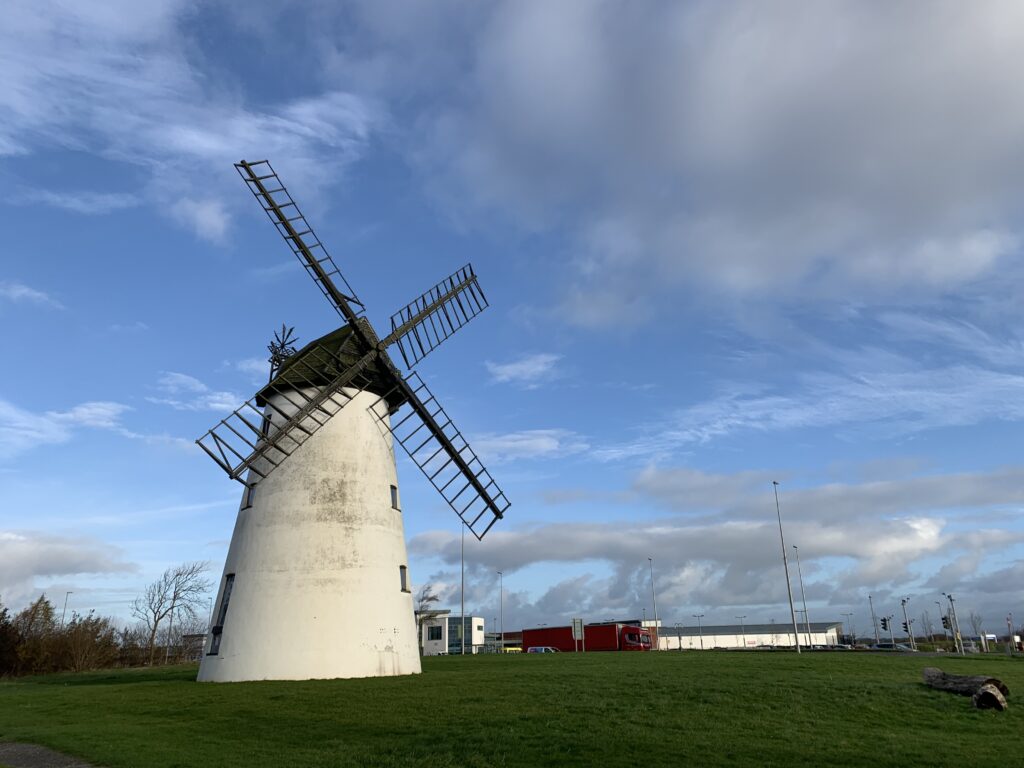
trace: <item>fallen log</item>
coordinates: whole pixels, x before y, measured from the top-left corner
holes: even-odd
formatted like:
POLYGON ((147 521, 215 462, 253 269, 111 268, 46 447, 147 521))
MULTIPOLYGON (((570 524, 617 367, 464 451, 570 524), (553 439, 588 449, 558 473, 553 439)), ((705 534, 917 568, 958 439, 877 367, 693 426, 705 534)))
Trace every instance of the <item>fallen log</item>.
POLYGON ((995 709, 999 711, 1003 711, 1007 709, 1007 703, 1002 692, 996 686, 989 684, 984 685, 973 695, 972 700, 975 707, 981 709, 995 709))
POLYGON ((938 668, 928 667, 923 670, 924 683, 930 687, 961 695, 971 696, 975 707, 984 709, 991 708, 1001 711, 1007 708, 1006 697, 1010 695, 1008 687, 999 679, 982 675, 971 676, 946 674, 938 668))

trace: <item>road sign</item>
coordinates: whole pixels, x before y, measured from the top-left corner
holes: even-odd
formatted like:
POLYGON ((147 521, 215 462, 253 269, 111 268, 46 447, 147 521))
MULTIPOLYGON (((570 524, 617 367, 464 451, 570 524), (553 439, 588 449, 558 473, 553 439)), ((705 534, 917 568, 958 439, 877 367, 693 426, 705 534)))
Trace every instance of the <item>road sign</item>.
POLYGON ((583 618, 572 618, 572 624, 573 640, 583 640, 583 618))

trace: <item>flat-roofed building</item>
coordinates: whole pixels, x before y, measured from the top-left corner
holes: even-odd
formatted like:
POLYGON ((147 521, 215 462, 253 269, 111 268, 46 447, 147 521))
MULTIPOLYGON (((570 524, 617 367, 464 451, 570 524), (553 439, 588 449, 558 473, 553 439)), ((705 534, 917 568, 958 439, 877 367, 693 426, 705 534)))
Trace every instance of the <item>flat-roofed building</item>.
MULTIPOLYGON (((719 625, 691 626, 662 621, 659 630, 659 650, 668 650, 733 649, 773 647, 794 647, 793 625, 784 623, 719 625)), ((842 622, 811 622, 809 638, 804 623, 799 624, 799 642, 801 647, 814 646, 834 646, 839 644, 839 637, 842 630, 842 622)))
POLYGON ((429 618, 424 618, 421 626, 423 650, 424 656, 445 655, 457 655, 463 653, 462 637, 465 633, 465 654, 473 654, 486 651, 485 620, 481 617, 466 615, 462 621, 462 632, 460 632, 460 617, 451 615, 449 611, 434 611, 429 618))

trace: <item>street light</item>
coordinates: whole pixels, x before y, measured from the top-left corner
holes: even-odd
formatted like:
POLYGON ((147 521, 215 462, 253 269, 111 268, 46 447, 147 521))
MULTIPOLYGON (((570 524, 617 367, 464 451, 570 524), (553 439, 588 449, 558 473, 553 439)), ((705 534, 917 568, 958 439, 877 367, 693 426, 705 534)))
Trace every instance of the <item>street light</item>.
POLYGON ((947 634, 946 629, 945 623, 943 623, 943 619, 946 618, 948 622, 948 618, 943 615, 943 611, 942 606, 940 601, 934 601, 939 609, 939 615, 940 623, 943 629, 943 636, 945 640, 947 634))
POLYGON ((497 571, 499 578, 499 621, 500 643, 500 652, 504 653, 504 642, 503 619, 503 571, 497 571))
POLYGON ((901 605, 904 618, 904 622, 907 628, 907 634, 910 646, 913 651, 917 648, 914 640, 913 633, 911 626, 911 621, 907 613, 906 605, 910 599, 906 597, 901 599, 901 605))
POLYGON ((802 578, 802 573, 799 555, 799 550, 797 545, 793 545, 796 555, 798 570, 798 575, 801 593, 807 638, 807 643, 809 650, 812 646, 811 637, 811 632, 804 588, 804 584, 802 578))
POLYGON ((955 643, 958 647, 960 655, 966 655, 956 612, 954 599, 952 595, 942 592, 943 596, 947 597, 950 607, 950 616, 955 643))
MULTIPOLYGON (((657 636, 659 627, 658 616, 653 569, 653 559, 649 556, 648 559, 650 568, 651 582, 652 597, 654 616, 654 622, 655 632, 657 636)), ((657 647, 660 649, 660 640, 657 647)))
POLYGON ((872 596, 868 596, 870 610, 872 619, 873 629, 876 642, 876 646, 880 644, 880 640, 877 617, 876 616, 873 605, 872 596))
POLYGON ((772 480, 776 504, 784 568, 793 629, 796 653, 800 654, 799 634, 789 572, 787 551, 785 545, 777 490, 779 482, 772 480))
POLYGON ((701 619, 704 617, 704 614, 694 614, 693 617, 697 619, 700 639, 701 650, 704 650, 701 619))
POLYGON ((734 617, 739 619, 741 623, 741 630, 743 641, 743 648, 746 649, 747 645, 746 641, 744 619, 746 618, 746 615, 734 617))
POLYGON ((69 595, 73 593, 73 591, 67 591, 66 593, 64 605, 62 613, 61 623, 60 625, 63 629, 65 619, 67 604, 69 595))
POLYGON ((682 626, 681 622, 677 622, 676 625, 677 630, 678 648, 679 651, 682 651, 683 647, 682 646, 682 626))
POLYGON ((465 655, 465 603, 464 599, 465 595, 465 570, 464 566, 465 562, 464 554, 465 546, 465 531, 466 525, 464 521, 461 527, 461 578, 460 601, 460 625, 461 655, 465 655))

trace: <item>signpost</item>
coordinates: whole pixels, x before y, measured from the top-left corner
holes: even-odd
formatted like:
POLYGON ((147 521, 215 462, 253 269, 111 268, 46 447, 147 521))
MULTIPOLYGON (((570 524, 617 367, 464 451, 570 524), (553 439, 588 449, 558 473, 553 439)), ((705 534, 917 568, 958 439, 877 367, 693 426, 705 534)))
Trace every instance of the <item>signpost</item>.
POLYGON ((579 652, 580 648, 580 643, 582 640, 582 649, 585 653, 585 639, 583 619, 581 618, 572 618, 572 631, 576 652, 579 652))

